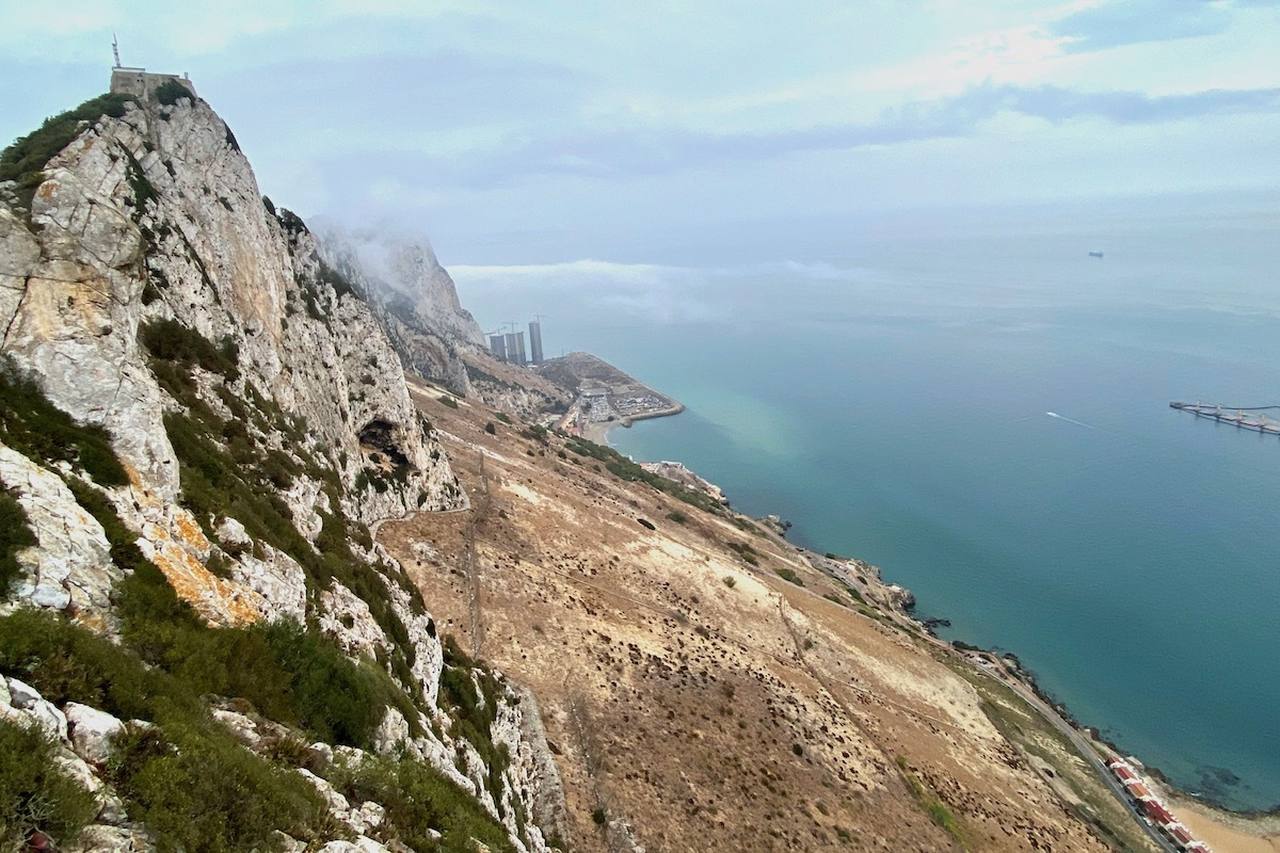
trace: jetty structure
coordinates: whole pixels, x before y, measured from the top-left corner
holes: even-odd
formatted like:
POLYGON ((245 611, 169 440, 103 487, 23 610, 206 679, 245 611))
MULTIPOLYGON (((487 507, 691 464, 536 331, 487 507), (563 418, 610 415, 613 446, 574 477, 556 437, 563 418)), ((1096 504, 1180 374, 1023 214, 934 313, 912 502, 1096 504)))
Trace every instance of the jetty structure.
POLYGON ((1171 408, 1189 412, 1199 417, 1233 425, 1239 428, 1269 435, 1280 435, 1280 420, 1263 413, 1270 410, 1280 411, 1280 405, 1255 406, 1251 407, 1228 406, 1220 404, 1191 403, 1187 402, 1174 401, 1169 404, 1171 408))

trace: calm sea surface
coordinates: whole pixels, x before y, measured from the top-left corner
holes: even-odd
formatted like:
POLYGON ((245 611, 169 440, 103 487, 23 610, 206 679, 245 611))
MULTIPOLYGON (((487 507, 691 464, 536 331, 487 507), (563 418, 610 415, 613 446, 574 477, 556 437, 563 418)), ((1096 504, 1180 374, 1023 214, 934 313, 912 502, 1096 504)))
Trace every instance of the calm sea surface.
POLYGON ((485 324, 542 310, 549 354, 563 347, 595 352, 688 405, 686 414, 613 431, 610 442, 638 459, 679 459, 726 489, 737 508, 753 514, 778 513, 794 522, 791 538, 802 545, 859 556, 915 592, 921 613, 952 620, 945 636, 1012 650, 1075 715, 1188 788, 1238 809, 1280 804, 1280 440, 1221 426, 1167 408, 1174 398, 1246 405, 1280 403, 1280 206, 1256 200, 1203 212, 1193 204, 1132 214, 1114 210, 935 224, 922 236, 848 234, 806 264, 781 260, 723 266, 578 264, 539 268, 455 270, 463 297, 485 324))

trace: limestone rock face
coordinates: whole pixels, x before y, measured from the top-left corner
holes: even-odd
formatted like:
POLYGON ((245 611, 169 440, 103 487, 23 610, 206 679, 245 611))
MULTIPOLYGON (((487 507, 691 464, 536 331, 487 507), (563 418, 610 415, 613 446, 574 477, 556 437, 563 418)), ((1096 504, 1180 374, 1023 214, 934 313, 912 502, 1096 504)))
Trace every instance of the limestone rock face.
POLYGON ((58 610, 72 609, 82 613, 104 613, 108 606, 111 587, 122 574, 110 559, 108 542, 99 523, 81 507, 64 481, 56 474, 37 465, 18 452, 0 444, 0 487, 14 490, 39 543, 18 553, 17 560, 27 573, 14 590, 12 603, 26 603, 58 610))
MULTIPOLYGON (((371 539, 370 525, 413 513, 465 509, 469 504, 432 427, 412 404, 401 361, 465 389, 467 374, 459 353, 480 347, 480 332, 429 247, 406 244, 323 246, 298 217, 263 200, 250 167, 222 119, 197 97, 128 104, 121 115, 84 123, 75 139, 47 163, 27 215, 0 199, 0 369, 31 380, 51 403, 80 425, 104 429, 128 483, 94 481, 82 459, 34 458, 0 443, 0 486, 20 504, 37 544, 16 553, 21 574, 0 613, 25 605, 57 610, 111 636, 117 629, 111 591, 143 559, 158 568, 178 595, 210 625, 236 627, 281 619, 319 628, 343 652, 383 671, 410 696, 413 719, 388 706, 378 739, 385 752, 415 756, 467 787, 496 818, 499 800, 516 850, 546 850, 537 827, 516 828, 511 815, 530 810, 517 767, 505 771, 500 791, 472 745, 449 734, 453 718, 436 703, 445 659, 428 606, 396 561, 371 539), (469 749, 469 774, 458 771, 454 757, 469 749)), ((21 681, 0 678, 0 716, 37 725, 64 744, 65 771, 95 784, 120 720, 82 704, 59 709, 21 681)), ((146 829, 118 827, 124 812, 108 789, 87 849, 147 849, 146 829)), ((213 714, 250 751, 277 741, 280 726, 224 707, 213 714)), ((337 803, 332 808, 356 835, 376 829, 386 817, 379 803, 337 803)), ((493 736, 521 755, 520 726, 506 719, 493 736)), ((363 835, 332 849, 380 850, 384 847, 363 835)))
POLYGON ((413 241, 369 230, 350 232, 328 223, 320 231, 320 252, 327 262, 349 278, 373 308, 382 327, 407 368, 460 394, 467 394, 470 385, 462 354, 484 349, 484 335, 472 315, 461 306, 454 283, 426 241, 413 241))
MULTIPOLYGON (((398 360, 368 304, 328 273, 310 231, 292 214, 277 215, 265 207, 251 169, 222 121, 203 101, 183 99, 173 106, 130 104, 120 118, 102 117, 48 163, 31 206, 32 226, 0 205, 0 325, 5 358, 36 381, 51 402, 80 422, 106 427, 132 482, 114 497, 126 523, 143 537, 139 545, 210 620, 236 624, 261 618, 302 617, 306 603, 297 562, 262 549, 216 548, 202 532, 215 523, 233 531, 249 519, 205 519, 176 511, 181 468, 162 417, 187 408, 160 387, 138 332, 155 321, 173 321, 235 354, 228 376, 193 370, 203 403, 224 417, 235 417, 225 399, 260 399, 278 418, 257 437, 303 466, 302 451, 335 473, 343 511, 360 524, 413 511, 465 507, 466 501, 438 444, 410 401, 398 360), (215 578, 201 569, 210 556, 222 552, 234 569, 215 578)), ((0 453, 0 477, 17 491, 41 544, 26 557, 22 596, 40 606, 101 612, 113 578, 105 539, 54 474, 40 475, 37 463, 8 450, 0 453)), ((299 474, 281 496, 306 539, 319 535, 323 513, 336 513, 317 477, 299 474)))

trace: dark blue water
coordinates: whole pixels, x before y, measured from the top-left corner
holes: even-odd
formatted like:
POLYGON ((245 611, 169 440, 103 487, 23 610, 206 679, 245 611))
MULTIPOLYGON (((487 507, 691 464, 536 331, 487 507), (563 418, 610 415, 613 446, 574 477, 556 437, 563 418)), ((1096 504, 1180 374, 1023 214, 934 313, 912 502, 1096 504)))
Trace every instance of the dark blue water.
POLYGON ((1075 715, 1187 787, 1238 809, 1280 804, 1280 524, 1280 440, 1216 425, 1167 408, 1171 399, 1280 404, 1280 218, 1256 207, 1207 217, 1190 210, 1051 223, 1002 222, 985 230, 966 221, 921 237, 851 238, 820 264, 769 263, 691 268, 590 266, 514 271, 460 270, 461 295, 485 317, 538 308, 547 313, 548 348, 590 349, 686 403, 687 413, 611 433, 611 443, 639 459, 680 459, 725 488, 737 507, 753 514, 777 512, 795 523, 790 538, 812 547, 860 556, 915 592, 922 612, 951 619, 950 637, 1013 650, 1075 715))

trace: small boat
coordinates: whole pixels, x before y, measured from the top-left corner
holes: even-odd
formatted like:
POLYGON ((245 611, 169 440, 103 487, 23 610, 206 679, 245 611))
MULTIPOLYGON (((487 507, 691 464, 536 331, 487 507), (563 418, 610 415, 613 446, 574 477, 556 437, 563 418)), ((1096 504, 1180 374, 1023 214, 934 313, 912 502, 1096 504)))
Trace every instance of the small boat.
POLYGON ((1089 257, 1098 258, 1104 258, 1104 252, 1099 250, 1092 250, 1088 252, 1089 257))

